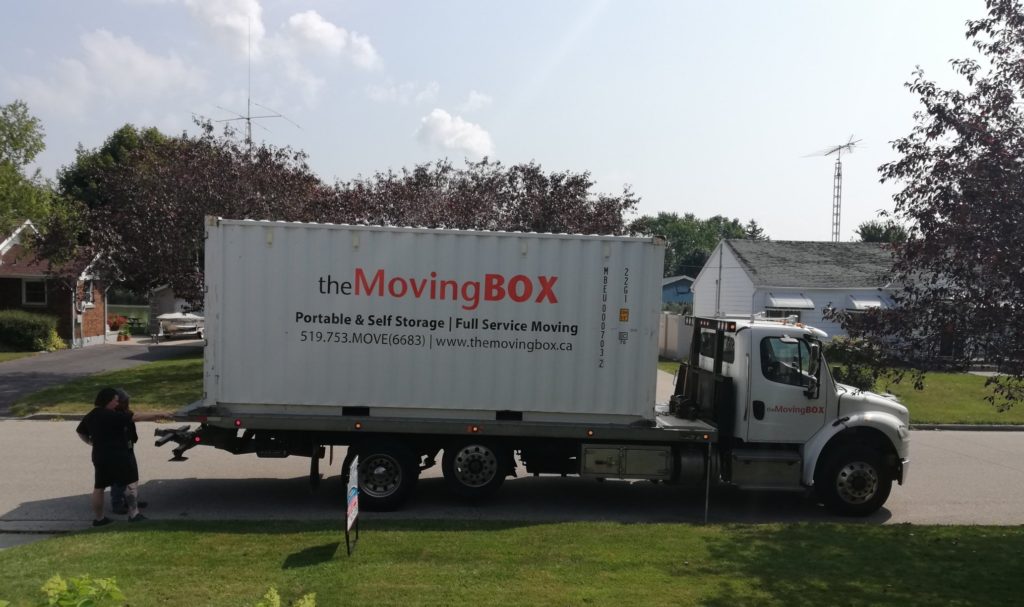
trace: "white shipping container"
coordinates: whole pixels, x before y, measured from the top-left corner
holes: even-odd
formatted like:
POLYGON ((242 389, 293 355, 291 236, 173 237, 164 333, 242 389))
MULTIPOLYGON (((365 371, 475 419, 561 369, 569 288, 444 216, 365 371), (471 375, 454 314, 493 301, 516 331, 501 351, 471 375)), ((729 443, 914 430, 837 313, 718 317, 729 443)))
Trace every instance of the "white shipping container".
POLYGON ((519 412, 524 421, 588 421, 622 423, 654 417, 658 328, 664 244, 655 238, 639 238, 397 228, 208 219, 205 256, 207 291, 205 303, 207 346, 205 357, 206 405, 225 405, 234 410, 330 412, 334 407, 369 407, 370 416, 493 419, 497 411, 519 412))

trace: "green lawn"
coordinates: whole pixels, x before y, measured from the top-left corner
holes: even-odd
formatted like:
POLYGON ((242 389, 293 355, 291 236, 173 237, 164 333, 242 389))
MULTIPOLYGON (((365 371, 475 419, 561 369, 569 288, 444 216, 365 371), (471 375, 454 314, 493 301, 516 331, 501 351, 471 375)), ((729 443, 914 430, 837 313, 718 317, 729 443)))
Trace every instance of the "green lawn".
POLYGON ((99 388, 106 386, 122 387, 132 396, 132 407, 139 410, 174 411, 202 397, 202 353, 184 357, 152 362, 130 369, 99 374, 74 380, 68 383, 45 389, 20 400, 11 407, 14 415, 27 415, 35 413, 48 413, 63 414, 84 413, 93 407, 93 401, 99 388))
POLYGON ((10 352, 0 351, 0 363, 36 355, 36 352, 10 352))
POLYGON ((347 557, 341 526, 310 523, 254 522, 245 523, 151 522, 137 526, 117 522, 112 528, 56 538, 0 552, 0 571, 4 571, 0 596, 17 606, 40 604, 39 588, 52 574, 114 577, 133 607, 170 604, 216 606, 252 605, 273 584, 288 603, 304 593, 316 592, 318 606, 351 605, 687 605, 738 606, 1010 605, 1019 603, 1024 587, 1013 556, 1024 552, 1024 527, 963 527, 796 524, 697 526, 674 524, 446 522, 367 522, 353 557, 347 557))
POLYGON ((990 394, 990 389, 985 387, 986 378, 964 373, 926 373, 923 390, 915 390, 909 377, 899 384, 880 384, 876 387, 881 391, 887 390, 897 396, 909 409, 912 424, 934 423, 951 424, 1024 424, 1024 402, 1004 412, 1000 412, 984 398, 990 394))
POLYGON ((675 375, 679 368, 680 364, 678 361, 673 361, 662 358, 659 358, 658 365, 659 370, 675 375))

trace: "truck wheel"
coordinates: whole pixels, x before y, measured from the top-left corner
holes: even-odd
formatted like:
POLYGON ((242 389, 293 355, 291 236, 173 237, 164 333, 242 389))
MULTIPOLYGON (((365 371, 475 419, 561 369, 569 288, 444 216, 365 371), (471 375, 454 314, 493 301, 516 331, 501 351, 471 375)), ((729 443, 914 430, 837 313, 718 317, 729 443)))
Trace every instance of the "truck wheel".
POLYGON ((474 441, 453 445, 444 449, 442 468, 446 483, 451 491, 462 498, 471 499, 479 499, 493 494, 502 484, 508 471, 509 454, 489 443, 474 441))
POLYGON ((891 491, 892 481, 891 473, 883 464, 882 454, 874 448, 858 445, 851 445, 837 449, 824 461, 815 476, 815 485, 818 496, 831 512, 844 516, 867 516, 878 510, 886 501, 891 491))
POLYGON ((370 443, 358 449, 359 467, 360 506, 371 511, 387 511, 397 509, 411 496, 418 478, 419 472, 415 456, 411 450, 403 444, 394 442, 370 443))

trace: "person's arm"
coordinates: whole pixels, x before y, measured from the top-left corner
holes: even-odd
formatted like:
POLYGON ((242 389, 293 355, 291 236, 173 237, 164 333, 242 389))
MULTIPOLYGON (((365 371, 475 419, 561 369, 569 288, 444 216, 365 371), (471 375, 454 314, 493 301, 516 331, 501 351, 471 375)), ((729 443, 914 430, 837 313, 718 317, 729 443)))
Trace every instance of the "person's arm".
POLYGON ((132 420, 136 422, 157 421, 165 420, 170 418, 170 414, 162 412, 133 412, 132 420))
POLYGON ((89 431, 88 426, 85 420, 83 419, 76 428, 76 433, 81 440, 90 446, 92 444, 91 437, 89 431))

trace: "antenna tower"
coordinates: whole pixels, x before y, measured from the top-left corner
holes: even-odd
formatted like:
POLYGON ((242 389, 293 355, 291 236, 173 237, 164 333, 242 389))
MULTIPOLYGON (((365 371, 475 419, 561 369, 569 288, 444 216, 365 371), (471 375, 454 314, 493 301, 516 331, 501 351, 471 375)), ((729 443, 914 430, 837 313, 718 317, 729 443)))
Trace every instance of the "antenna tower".
POLYGON ((809 155, 812 156, 829 156, 834 154, 836 157, 833 186, 832 231, 832 242, 839 242, 840 236, 841 203, 842 193, 842 168, 841 157, 843 152, 852 153, 854 147, 862 140, 854 140, 852 134, 846 143, 833 146, 809 155))
MULTIPOLYGON (((253 120, 271 118, 282 118, 297 128, 301 128, 299 125, 282 114, 272 109, 251 101, 252 79, 252 65, 251 18, 249 24, 248 51, 248 70, 247 103, 246 114, 242 115, 237 112, 228 109, 221 106, 216 106, 217 108, 235 115, 237 117, 227 119, 217 120, 214 122, 229 122, 242 120, 246 122, 245 140, 248 148, 251 153, 253 143, 252 136, 252 132, 253 120), (252 115, 251 108, 253 105, 272 113, 263 115, 252 115)), ((269 132, 269 130, 258 123, 255 125, 269 132)))

